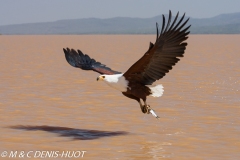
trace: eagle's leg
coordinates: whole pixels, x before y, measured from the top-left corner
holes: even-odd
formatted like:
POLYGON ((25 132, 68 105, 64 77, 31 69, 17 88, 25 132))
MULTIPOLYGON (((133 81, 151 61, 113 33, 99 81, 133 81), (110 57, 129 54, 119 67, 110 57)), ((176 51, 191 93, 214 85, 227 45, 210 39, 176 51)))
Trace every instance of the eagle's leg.
POLYGON ((141 101, 138 101, 140 105, 141 110, 144 114, 147 113, 147 109, 146 109, 145 105, 142 104, 141 101))
MULTIPOLYGON (((139 97, 135 96, 132 94, 130 94, 126 92, 122 92, 122 94, 129 98, 134 99, 140 104, 141 111, 145 114, 147 111, 146 107, 143 107, 146 106, 141 103, 141 99, 139 97)), ((146 102, 146 98, 144 100, 143 98, 143 102, 145 100, 146 102)))
POLYGON ((146 100, 147 99, 143 99, 144 105, 142 104, 140 100, 138 101, 140 105, 140 107, 143 113, 146 114, 146 113, 149 114, 151 109, 150 106, 151 105, 147 105, 146 100))

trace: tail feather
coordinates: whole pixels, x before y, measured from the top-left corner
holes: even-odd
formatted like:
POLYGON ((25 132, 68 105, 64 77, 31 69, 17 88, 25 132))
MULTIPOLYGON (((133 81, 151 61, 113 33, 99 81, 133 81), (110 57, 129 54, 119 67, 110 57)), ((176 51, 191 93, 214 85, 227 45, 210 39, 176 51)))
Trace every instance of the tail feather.
POLYGON ((147 86, 150 88, 151 92, 150 96, 157 97, 159 97, 163 95, 164 89, 163 91, 163 87, 160 83, 160 85, 152 86, 147 86))

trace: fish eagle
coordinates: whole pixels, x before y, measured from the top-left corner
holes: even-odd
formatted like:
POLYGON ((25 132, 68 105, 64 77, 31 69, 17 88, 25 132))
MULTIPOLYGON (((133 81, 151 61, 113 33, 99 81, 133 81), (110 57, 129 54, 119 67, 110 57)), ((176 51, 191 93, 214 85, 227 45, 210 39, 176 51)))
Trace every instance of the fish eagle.
POLYGON ((162 27, 159 35, 158 26, 157 22, 156 25, 157 34, 155 44, 150 42, 149 48, 145 54, 124 73, 112 70, 112 69, 88 56, 87 54, 81 53, 83 51, 66 48, 63 49, 67 61, 71 66, 83 69, 84 70, 91 70, 100 73, 101 75, 97 77, 97 81, 103 81, 110 86, 122 92, 123 95, 129 98, 137 101, 140 105, 141 111, 145 114, 151 113, 154 117, 159 118, 154 111, 146 101, 148 96, 158 97, 162 96, 163 92, 163 85, 152 85, 155 81, 160 79, 164 77, 166 73, 168 73, 176 63, 180 60, 179 57, 183 57, 183 55, 187 45, 184 41, 188 39, 189 29, 191 25, 184 27, 190 18, 184 20, 185 14, 178 20, 179 11, 171 24, 172 15, 170 10, 169 15, 167 23, 165 23, 165 17, 166 16, 162 15, 162 27), (141 99, 143 102, 142 104, 141 99))

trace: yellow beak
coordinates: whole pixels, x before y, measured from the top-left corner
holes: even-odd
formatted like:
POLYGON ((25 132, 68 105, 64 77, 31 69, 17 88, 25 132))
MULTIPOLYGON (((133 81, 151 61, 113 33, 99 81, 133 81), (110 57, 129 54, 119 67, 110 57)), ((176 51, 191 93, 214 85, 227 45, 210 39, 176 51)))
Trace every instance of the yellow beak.
POLYGON ((101 76, 99 76, 98 78, 97 76, 97 81, 105 79, 101 76))

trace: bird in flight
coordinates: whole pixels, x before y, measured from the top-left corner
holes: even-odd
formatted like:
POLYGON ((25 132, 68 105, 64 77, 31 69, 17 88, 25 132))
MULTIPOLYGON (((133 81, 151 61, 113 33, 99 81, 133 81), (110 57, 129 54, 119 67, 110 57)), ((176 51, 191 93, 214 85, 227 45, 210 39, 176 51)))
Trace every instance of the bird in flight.
POLYGON ((156 81, 164 77, 166 73, 168 73, 176 63, 180 60, 179 57, 183 57, 183 55, 187 45, 184 41, 188 39, 189 29, 191 25, 185 26, 190 18, 184 20, 185 14, 178 21, 178 12, 176 16, 171 23, 172 17, 171 11, 169 11, 169 15, 167 23, 165 23, 165 17, 166 16, 162 15, 162 26, 160 35, 158 29, 158 24, 156 23, 157 34, 155 43, 154 44, 150 42, 149 48, 146 53, 125 72, 123 73, 115 71, 103 64, 91 58, 86 54, 82 53, 80 50, 68 49, 70 48, 63 49, 67 61, 71 66, 83 69, 84 70, 91 70, 100 73, 101 75, 97 77, 97 81, 103 81, 110 86, 122 92, 123 95, 138 102, 143 113, 147 114, 151 113, 154 117, 159 118, 154 111, 146 101, 148 96, 158 97, 162 96, 163 92, 163 85, 151 85, 156 81))

